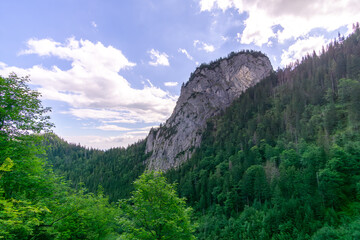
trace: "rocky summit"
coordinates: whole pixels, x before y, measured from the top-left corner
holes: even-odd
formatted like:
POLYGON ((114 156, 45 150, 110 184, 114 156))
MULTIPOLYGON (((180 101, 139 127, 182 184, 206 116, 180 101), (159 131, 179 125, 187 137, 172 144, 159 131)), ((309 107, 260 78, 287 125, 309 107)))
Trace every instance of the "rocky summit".
POLYGON ((231 54, 226 58, 218 60, 209 64, 204 64, 197 68, 188 81, 181 89, 181 93, 174 110, 172 114, 165 124, 156 129, 152 129, 149 134, 146 141, 146 153, 150 153, 147 163, 148 169, 165 171, 177 167, 182 163, 191 157, 196 147, 200 146, 202 134, 205 129, 207 119, 208 119, 218 114, 227 107, 247 89, 266 77, 271 73, 272 69, 271 63, 267 57, 261 53, 257 52, 240 52, 231 54))

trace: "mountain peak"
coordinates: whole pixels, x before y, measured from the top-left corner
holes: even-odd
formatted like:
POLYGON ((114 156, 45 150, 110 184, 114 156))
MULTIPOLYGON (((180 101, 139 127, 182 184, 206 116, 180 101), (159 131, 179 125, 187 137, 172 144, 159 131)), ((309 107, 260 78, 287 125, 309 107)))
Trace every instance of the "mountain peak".
POLYGON ((268 58, 263 54, 259 52, 246 52, 232 53, 226 58, 222 58, 209 64, 202 64, 192 73, 188 82, 182 86, 180 95, 173 113, 163 126, 157 129, 152 129, 149 134, 146 141, 146 153, 152 153, 147 163, 149 169, 165 171, 177 167, 191 157, 196 147, 200 146, 202 134, 206 126, 206 120, 218 114, 227 107, 247 89, 269 75, 272 71, 272 67, 268 58))

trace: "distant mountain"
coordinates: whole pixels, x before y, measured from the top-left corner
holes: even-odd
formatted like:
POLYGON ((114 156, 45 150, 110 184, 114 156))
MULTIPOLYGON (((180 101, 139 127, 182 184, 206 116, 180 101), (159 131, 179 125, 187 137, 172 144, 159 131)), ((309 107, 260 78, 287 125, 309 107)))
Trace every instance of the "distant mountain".
POLYGON ((206 127, 207 120, 218 114, 225 109, 247 89, 259 82, 270 74, 272 70, 271 64, 268 58, 260 52, 255 52, 246 51, 231 54, 226 58, 218 60, 209 64, 204 64, 197 68, 186 84, 182 86, 180 95, 173 113, 163 126, 157 129, 152 129, 147 137, 146 146, 146 153, 151 153, 150 157, 147 161, 148 169, 162 170, 164 171, 179 166, 191 157, 195 149, 200 146, 203 131, 206 127))

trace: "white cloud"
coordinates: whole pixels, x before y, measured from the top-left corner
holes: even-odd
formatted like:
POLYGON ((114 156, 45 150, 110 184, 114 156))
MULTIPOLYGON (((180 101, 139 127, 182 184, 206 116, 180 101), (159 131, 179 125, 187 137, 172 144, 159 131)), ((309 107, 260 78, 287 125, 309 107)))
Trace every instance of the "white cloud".
POLYGON ((138 141, 146 138, 151 128, 158 128, 158 126, 148 126, 139 128, 131 129, 122 128, 117 126, 105 126, 107 125, 101 127, 97 127, 97 129, 108 131, 119 131, 123 132, 120 135, 112 136, 85 135, 81 136, 62 136, 65 140, 71 143, 75 143, 76 144, 81 143, 82 146, 91 147, 104 150, 111 148, 118 147, 126 147, 131 144, 138 141))
POLYGON ((235 38, 237 42, 241 42, 242 36, 242 34, 241 33, 237 33, 236 37, 235 38))
MULTIPOLYGON (((100 41, 95 44, 88 40, 77 40, 74 38, 68 38, 66 43, 62 44, 51 39, 30 39, 27 43, 28 49, 21 51, 19 55, 28 54, 36 54, 40 56, 54 56, 63 59, 68 60, 72 62, 72 71, 89 70, 95 69, 93 71, 103 70, 108 71, 117 72, 123 69, 135 66, 137 64, 128 61, 121 51, 111 46, 105 47, 100 41)), ((62 71, 55 67, 55 70, 62 71)))
POLYGON ((143 89, 135 89, 131 87, 128 81, 119 74, 119 71, 133 67, 135 63, 130 62, 121 51, 111 46, 105 46, 100 42, 94 43, 87 40, 78 40, 71 38, 64 43, 60 43, 50 39, 30 39, 27 43, 27 48, 19 54, 35 54, 41 56, 50 56, 71 61, 71 69, 67 70, 62 70, 54 65, 50 70, 40 65, 36 65, 30 68, 20 68, 6 65, 5 63, 0 63, 0 75, 6 76, 11 72, 16 72, 19 76, 30 75, 32 84, 40 86, 38 89, 42 94, 44 99, 56 100, 65 102, 69 104, 71 108, 66 112, 80 118, 88 118, 129 122, 164 122, 171 113, 176 102, 177 97, 171 95, 167 92, 155 86, 144 86, 143 89))
POLYGON ((137 130, 141 130, 149 132, 153 127, 154 129, 157 128, 159 128, 159 126, 147 126, 145 127, 140 128, 137 130))
POLYGON ((322 46, 325 46, 329 42, 322 36, 318 37, 309 37, 305 39, 300 39, 298 40, 285 51, 284 49, 281 58, 281 65, 284 66, 296 61, 297 59, 300 60, 308 53, 310 54, 314 51, 318 53, 322 48, 322 46))
POLYGON ((209 11, 216 7, 220 8, 223 11, 231 7, 234 7, 239 9, 242 8, 242 3, 241 1, 233 0, 200 0, 200 3, 201 11, 209 11))
POLYGON ((168 57, 170 57, 165 53, 160 53, 158 50, 152 49, 148 52, 150 55, 151 61, 149 61, 149 64, 153 66, 158 66, 160 65, 167 66, 171 65, 169 63, 168 57))
POLYGON ((102 109, 78 109, 70 108, 69 111, 65 111, 62 113, 66 114, 70 114, 77 117, 81 119, 115 119, 119 118, 119 114, 117 111, 113 111, 102 109))
POLYGON ((93 22, 92 20, 91 25, 95 28, 97 28, 97 25, 94 20, 93 22))
POLYGON ((165 82, 164 85, 168 87, 174 87, 178 85, 178 82, 165 82))
POLYGON ((108 125, 105 125, 97 128, 102 130, 121 131, 127 131, 119 136, 98 136, 94 135, 80 136, 62 136, 66 141, 77 144, 77 143, 81 143, 82 146, 92 147, 105 150, 114 147, 125 147, 133 143, 146 138, 151 128, 158 128, 158 126, 148 126, 139 128, 131 129, 125 129, 127 128, 122 129, 121 127, 108 125))
POLYGON ((149 131, 144 130, 141 130, 137 131, 132 131, 127 133, 130 135, 144 135, 144 139, 146 137, 149 132, 149 131))
POLYGON ((229 37, 221 36, 221 40, 225 42, 229 39, 229 37))
POLYGON ((193 44, 195 48, 196 47, 199 50, 203 50, 207 52, 211 52, 215 51, 215 47, 213 45, 209 44, 206 43, 198 40, 194 40, 193 44))
POLYGON ((179 52, 180 52, 186 55, 186 56, 189 60, 193 61, 193 57, 188 53, 186 49, 179 48, 178 51, 179 52))
POLYGON ((215 1, 216 0, 201 0, 200 3, 201 11, 209 11, 213 8, 215 1))
POLYGON ((115 125, 104 125, 96 127, 96 129, 107 131, 128 131, 132 129, 122 127, 115 125))
POLYGON ((119 118, 107 120, 101 120, 101 122, 106 123, 135 123, 139 122, 133 119, 127 118, 123 118, 121 117, 119 118))
POLYGON ((347 31, 344 35, 344 37, 346 37, 353 33, 354 31, 354 25, 353 24, 355 23, 351 23, 347 25, 347 31))
POLYGON ((318 28, 323 28, 329 31, 338 29, 340 27, 359 21, 360 17, 360 1, 356 0, 346 0, 342 1, 332 0, 295 0, 291 1, 287 0, 201 0, 199 2, 201 11, 212 11, 218 9, 225 11, 230 8, 237 9, 239 13, 247 12, 249 17, 245 21, 245 27, 241 37, 241 43, 246 44, 253 43, 260 46, 264 44, 268 43, 269 39, 273 37, 277 38, 280 42, 290 39, 306 35, 313 29, 318 28))
POLYGON ((128 109, 126 110, 122 110, 115 108, 110 110, 106 109, 87 109, 75 108, 71 108, 67 111, 63 111, 62 114, 69 114, 74 116, 79 119, 88 120, 90 119, 99 120, 104 123, 149 123, 162 122, 167 119, 166 115, 164 118, 163 114, 154 112, 150 108, 150 110, 135 109, 135 110, 128 109))
POLYGON ((62 136, 62 138, 71 143, 75 143, 76 144, 81 143, 82 146, 91 147, 104 150, 116 147, 125 147, 133 143, 143 139, 147 136, 148 132, 135 132, 131 133, 125 133, 120 136, 108 136, 110 137, 92 135, 80 136, 62 136))

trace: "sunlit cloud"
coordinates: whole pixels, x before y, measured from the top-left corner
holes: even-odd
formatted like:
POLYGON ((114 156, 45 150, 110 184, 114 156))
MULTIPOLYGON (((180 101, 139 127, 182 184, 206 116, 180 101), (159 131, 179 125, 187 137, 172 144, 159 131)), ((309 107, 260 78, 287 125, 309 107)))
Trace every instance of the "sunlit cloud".
POLYGON ((310 37, 303 39, 299 39, 286 50, 283 50, 283 52, 281 56, 281 65, 284 66, 288 65, 293 62, 297 60, 301 60, 306 54, 312 54, 313 50, 314 51, 318 54, 318 52, 329 42, 322 36, 318 36, 320 37, 310 37))
POLYGON ((115 125, 102 125, 95 128, 97 129, 107 131, 127 131, 131 130, 130 128, 126 128, 115 125))
POLYGON ((182 54, 186 54, 185 55, 189 60, 193 61, 193 57, 188 53, 186 49, 179 48, 178 51, 179 52, 184 53, 182 54))
POLYGON ((248 44, 253 43, 259 46, 268 43, 270 38, 276 38, 279 42, 283 42, 288 39, 294 39, 307 34, 312 30, 318 28, 322 28, 328 31, 335 30, 343 26, 347 26, 360 20, 360 2, 356 0, 339 1, 333 0, 326 1, 322 0, 295 0, 291 1, 285 0, 199 0, 200 11, 215 11, 218 9, 224 12, 230 8, 236 9, 240 13, 248 13, 248 18, 244 21, 245 28, 241 35, 241 44, 248 44))
POLYGON ((178 85, 178 82, 165 82, 164 85, 168 87, 174 87, 178 85))
POLYGON ((149 52, 151 61, 149 61, 149 64, 153 66, 160 66, 158 65, 166 66, 170 66, 170 64, 168 58, 169 56, 165 53, 160 53, 158 50, 152 49, 149 52))
MULTIPOLYGON (((132 88, 129 83, 119 72, 133 68, 136 64, 128 60, 119 49, 109 46, 105 46, 100 42, 94 43, 88 40, 77 40, 74 38, 70 38, 64 43, 57 42, 51 39, 30 39, 27 43, 27 48, 19 53, 20 55, 29 54, 59 58, 67 60, 71 62, 71 68, 68 70, 63 70, 56 66, 49 69, 39 65, 35 65, 29 68, 21 68, 13 66, 8 66, 4 63, 0 63, 0 75, 5 76, 12 72, 16 73, 20 76, 30 75, 32 84, 39 86, 38 90, 42 93, 43 99, 55 100, 65 102, 70 105, 70 109, 65 113, 81 118, 88 118, 119 121, 131 123, 136 122, 164 122, 171 113, 176 102, 177 96, 172 96, 167 92, 153 85, 145 86, 141 89, 132 88)), ((164 60, 160 58, 160 64, 165 64, 164 60)))
POLYGON ((100 136, 96 135, 76 136, 62 136, 62 138, 71 143, 75 143, 76 144, 81 143, 82 146, 95 148, 104 150, 121 146, 125 147, 136 142, 145 138, 148 132, 143 131, 143 132, 124 133, 119 136, 100 136))
POLYGON ((195 48, 196 47, 199 50, 203 50, 207 52, 213 52, 215 51, 215 47, 213 45, 209 44, 206 43, 198 40, 194 40, 193 44, 195 48))

